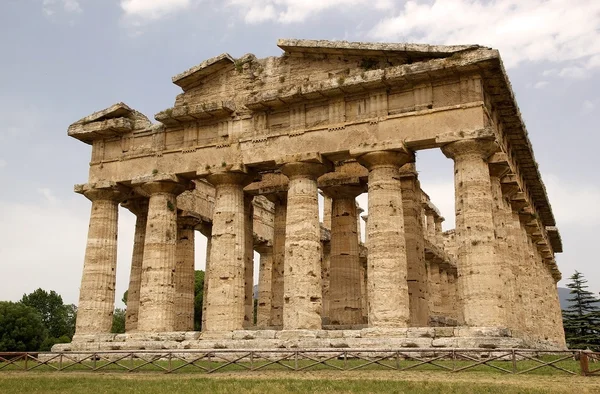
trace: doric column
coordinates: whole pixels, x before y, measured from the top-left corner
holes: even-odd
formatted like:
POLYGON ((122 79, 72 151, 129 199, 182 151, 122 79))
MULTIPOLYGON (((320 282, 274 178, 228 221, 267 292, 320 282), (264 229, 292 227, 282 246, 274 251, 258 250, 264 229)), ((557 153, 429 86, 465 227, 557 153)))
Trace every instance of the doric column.
POLYGON ((399 168, 411 159, 411 155, 404 152, 381 151, 367 153, 359 157, 358 161, 369 170, 368 183, 368 205, 369 219, 367 224, 368 272, 369 325, 375 327, 407 327, 409 320, 409 302, 407 280, 407 265, 406 244, 404 230, 403 206, 399 168))
POLYGON ((258 294, 257 317, 257 327, 265 327, 270 326, 271 314, 272 282, 273 248, 272 243, 266 242, 262 242, 256 246, 256 250, 260 255, 260 266, 259 275, 258 294))
POLYGON ((201 328, 203 331, 206 323, 206 313, 208 294, 208 279, 210 264, 211 243, 212 235, 212 223, 203 222, 199 229, 202 234, 206 237, 206 248, 205 269, 203 287, 202 312, 201 324, 201 328))
POLYGON ((362 193, 363 186, 331 186, 322 189, 325 195, 331 197, 332 201, 331 218, 331 238, 330 243, 331 247, 329 277, 329 311, 328 316, 331 324, 349 325, 362 323, 361 294, 361 276, 359 258, 359 242, 358 238, 356 196, 362 193))
POLYGON ((176 196, 186 189, 179 183, 172 181, 146 182, 140 186, 149 196, 149 205, 143 256, 138 325, 138 332, 162 332, 175 331, 175 277, 177 246, 177 208, 176 196))
POLYGON ((430 207, 431 202, 427 201, 427 204, 424 206, 425 210, 427 225, 426 238, 432 243, 430 244, 436 245, 436 235, 435 218, 436 214, 434 210, 430 207))
POLYGON ((140 296, 141 278, 146 227, 147 223, 148 205, 148 200, 144 198, 136 198, 123 203, 124 206, 136 215, 136 219, 133 250, 129 286, 127 296, 126 321, 125 324, 126 332, 131 332, 137 330, 140 296))
POLYGON ((421 191, 414 163, 407 163, 400 169, 402 193, 407 261, 407 277, 409 297, 410 321, 411 326, 423 327, 428 325, 428 284, 427 271, 424 252, 424 240, 421 215, 421 191))
POLYGON ((440 268, 438 259, 433 255, 428 261, 429 293, 429 297, 428 301, 429 311, 430 316, 439 316, 440 314, 441 295, 440 280, 440 268))
POLYGON ((504 308, 506 319, 506 327, 514 329, 518 323, 515 318, 517 305, 515 303, 515 279, 512 268, 514 264, 511 258, 511 253, 509 243, 509 224, 512 219, 512 213, 506 208, 501 186, 501 176, 504 175, 504 170, 495 165, 490 165, 490 183, 493 200, 492 211, 493 209, 494 232, 496 240, 495 248, 496 262, 500 269, 499 285, 502 287, 504 296, 504 308))
POLYGON ((284 329, 321 329, 322 298, 321 279, 321 253, 320 230, 318 199, 317 178, 328 170, 324 165, 317 163, 293 162, 282 166, 282 173, 289 178, 286 227, 284 274, 284 296, 283 325, 284 329))
POLYGON ((194 331, 194 299, 195 277, 195 226, 199 223, 199 219, 192 217, 179 216, 177 220, 177 247, 175 277, 175 331, 194 331))
POLYGON ((452 302, 449 297, 449 284, 448 277, 447 264, 441 264, 439 272, 439 285, 440 299, 440 303, 439 314, 447 318, 451 315, 449 308, 450 303, 452 302))
POLYGON ((84 186, 81 191, 92 203, 87 242, 80 292, 76 325, 76 334, 87 334, 110 333, 114 308, 116 273, 118 218, 118 204, 123 195, 115 188, 96 189, 84 186))
POLYGON ((450 302, 449 306, 450 316, 457 321, 458 324, 462 324, 462 310, 459 298, 458 298, 456 269, 453 266, 448 272, 447 276, 448 282, 449 302, 450 302))
MULTIPOLYGON (((321 237, 322 246, 321 255, 321 272, 322 294, 322 320, 323 324, 330 324, 329 314, 330 300, 330 274, 331 252, 331 244, 330 239, 324 240, 326 238, 322 232, 321 237)), ((324 227, 320 228, 323 232, 324 227)))
POLYGON ((208 291, 205 327, 202 331, 226 331, 243 329, 245 310, 245 272, 247 244, 246 239, 247 235, 246 226, 247 216, 245 209, 243 188, 252 179, 246 174, 232 172, 213 174, 208 176, 207 180, 215 186, 216 192, 213 219, 210 265, 208 273, 208 291))
POLYGON ((332 223, 331 218, 332 220, 332 198, 326 195, 323 195, 324 202, 323 221, 323 225, 326 229, 331 230, 332 223))
POLYGON ((502 284, 502 268, 498 263, 495 254, 496 237, 494 233, 493 202, 487 158, 497 149, 493 141, 471 139, 454 142, 441 148, 445 155, 454 159, 455 179, 456 239, 458 250, 458 263, 459 289, 463 306, 465 323, 469 326, 496 326, 507 327, 505 310, 506 298, 502 284))
POLYGON ((283 325, 284 282, 284 269, 285 251, 286 229, 287 201, 287 193, 277 193, 266 196, 274 203, 274 225, 273 248, 273 262, 271 284, 271 320, 269 325, 278 327, 283 325))
POLYGON ((442 224, 445 219, 442 217, 438 215, 436 215, 434 219, 435 225, 435 244, 440 250, 444 250, 444 242, 443 235, 442 224))
POLYGON ((244 271, 245 284, 244 307, 244 327, 250 327, 254 325, 254 254, 253 223, 254 219, 253 200, 253 196, 249 195, 244 195, 245 232, 244 241, 245 239, 245 260, 244 271))

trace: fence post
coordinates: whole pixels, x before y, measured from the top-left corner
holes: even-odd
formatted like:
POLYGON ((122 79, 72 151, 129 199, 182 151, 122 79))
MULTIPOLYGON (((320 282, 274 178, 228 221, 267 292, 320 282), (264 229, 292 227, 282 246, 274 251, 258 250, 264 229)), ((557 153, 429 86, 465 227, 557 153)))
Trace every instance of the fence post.
POLYGON ((515 349, 512 349, 512 362, 513 374, 515 374, 517 373, 517 369, 516 356, 515 349))
POLYGON ((579 351, 579 355, 581 372, 582 376, 587 376, 589 373, 589 365, 588 356, 586 352, 584 351, 579 351))

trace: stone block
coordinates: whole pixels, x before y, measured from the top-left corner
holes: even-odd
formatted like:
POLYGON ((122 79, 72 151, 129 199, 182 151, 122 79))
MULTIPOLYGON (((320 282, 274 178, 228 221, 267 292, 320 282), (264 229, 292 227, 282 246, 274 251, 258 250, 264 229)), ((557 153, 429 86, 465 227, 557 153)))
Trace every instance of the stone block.
POLYGON ((454 335, 454 328, 452 327, 436 327, 434 330, 434 336, 435 338, 448 337, 453 337, 454 335))
POLYGON ((411 327, 407 329, 407 337, 410 338, 432 338, 435 336, 435 332, 434 328, 430 327, 411 327))
POLYGON ((407 337, 408 328, 389 328, 373 327, 371 328, 366 328, 361 330, 361 337, 364 338, 374 337, 379 338, 390 338, 407 337))
POLYGON ((511 330, 501 327, 469 327, 462 326, 454 328, 454 335, 457 337, 511 337, 512 335, 511 330))
POLYGON ((277 332, 276 339, 287 340, 295 340, 303 338, 317 338, 317 330, 284 330, 277 332))

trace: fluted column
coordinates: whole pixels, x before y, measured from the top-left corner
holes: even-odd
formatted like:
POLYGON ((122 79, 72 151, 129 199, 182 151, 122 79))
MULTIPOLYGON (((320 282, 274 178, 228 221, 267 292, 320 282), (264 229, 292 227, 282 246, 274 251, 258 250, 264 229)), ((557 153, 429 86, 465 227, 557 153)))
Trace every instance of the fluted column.
POLYGON ((438 215, 436 215, 434 219, 435 225, 435 244, 440 250, 444 250, 444 242, 443 235, 442 224, 445 219, 442 217, 438 215))
POLYGON ((284 329, 320 329, 322 324, 321 253, 320 230, 318 199, 317 178, 326 172, 326 168, 323 164, 296 162, 285 164, 282 168, 282 173, 289 178, 286 228, 284 274, 284 296, 283 325, 284 329))
POLYGON ((403 206, 399 168, 412 158, 409 154, 402 152, 381 151, 367 153, 359 157, 358 161, 369 170, 368 183, 368 205, 369 219, 367 223, 368 273, 369 325, 375 327, 407 327, 409 320, 409 302, 407 280, 407 261, 404 225, 403 206))
POLYGON ((247 236, 246 225, 247 217, 244 207, 244 193, 243 188, 251 179, 248 175, 237 173, 222 173, 210 175, 207 180, 215 186, 216 192, 213 220, 210 267, 208 273, 208 291, 205 327, 202 331, 219 331, 240 330, 244 327, 245 304, 245 273, 247 236))
POLYGON ((245 228, 245 234, 244 238, 245 242, 244 275, 245 281, 244 310, 244 327, 250 327, 254 325, 254 251, 253 247, 254 243, 253 234, 253 222, 254 218, 253 203, 253 196, 245 195, 244 200, 245 228))
POLYGON ((283 326, 284 281, 284 270, 286 231, 287 199, 287 193, 279 193, 266 196, 274 203, 274 221, 273 256, 273 262, 271 284, 271 290, 272 294, 271 303, 271 317, 270 326, 283 326))
POLYGON ((428 322, 428 284, 427 271, 424 250, 424 238, 421 215, 421 191, 414 163, 407 163, 400 169, 403 205, 405 237, 406 241, 407 267, 407 280, 409 296, 410 326, 427 326, 428 322))
POLYGON ((179 216, 177 222, 178 227, 177 242, 177 249, 175 275, 175 331, 194 331, 194 299, 195 277, 195 227, 198 223, 199 219, 192 217, 185 217, 179 216))
POLYGON ((260 266, 259 275, 258 294, 257 317, 257 327, 265 327, 270 326, 271 314, 272 282, 273 247, 270 243, 264 242, 256 246, 256 250, 260 255, 260 266))
POLYGON ((211 241, 212 237, 212 223, 203 223, 199 228, 201 233, 207 238, 206 245, 205 271, 204 275, 203 290, 202 309, 201 328, 203 331, 206 323, 206 313, 208 294, 208 278, 210 266, 211 241))
POLYGON ((500 285, 503 289, 504 299, 504 306, 506 326, 512 329, 518 328, 516 317, 518 307, 515 303, 516 298, 515 291, 515 279, 512 268, 514 264, 511 258, 511 252, 509 242, 509 224, 512 219, 512 213, 506 208, 501 186, 500 176, 504 174, 494 167, 496 166, 490 166, 490 181, 493 200, 492 211, 493 209, 494 231, 496 241, 495 248, 496 260, 497 264, 500 269, 499 274, 500 285))
POLYGON ((82 192, 92 203, 88 234, 80 292, 76 325, 76 334, 110 333, 114 308, 116 272, 118 218, 118 205, 122 195, 115 189, 110 188, 104 189, 88 188, 82 192))
POLYGON ((126 333, 137 330, 140 297, 141 277, 142 271, 143 255, 147 222, 148 208, 148 200, 143 198, 129 200, 123 205, 136 215, 136 220, 134 236, 134 241, 130 274, 130 278, 127 296, 126 320, 125 325, 126 333))
POLYGON ((175 277, 177 246, 177 208, 176 196, 185 190, 180 183, 169 181, 144 183, 141 187, 149 196, 149 205, 143 256, 138 327, 139 332, 162 332, 175 331, 175 277))
POLYGON ((456 237, 458 256, 459 289, 463 306, 465 323, 469 326, 507 326, 506 315, 504 307, 507 300, 501 285, 502 272, 495 255, 496 238, 494 233, 493 202, 487 158, 497 149, 493 141, 474 140, 463 140, 448 144, 442 148, 445 155, 454 159, 455 180, 456 237))
POLYGON ((428 303, 430 316, 439 316, 440 314, 441 295, 440 280, 440 269, 439 262, 434 256, 428 261, 429 293, 429 305, 428 303))
POLYGON ((447 266, 445 263, 444 265, 440 265, 439 277, 440 305, 439 314, 447 318, 450 317, 449 305, 451 301, 449 298, 449 286, 447 266))
POLYGON ((436 235, 435 216, 435 212, 428 204, 425 208, 426 219, 427 223, 427 229, 426 236, 429 241, 434 245, 436 245, 436 235))
POLYGON ((332 199, 331 220, 331 247, 329 275, 330 279, 329 290, 329 312, 328 316, 331 324, 338 324, 349 325, 362 323, 361 294, 361 275, 359 259, 359 242, 358 238, 356 197, 362 192, 362 187, 342 186, 330 186, 322 189, 324 193, 332 199))

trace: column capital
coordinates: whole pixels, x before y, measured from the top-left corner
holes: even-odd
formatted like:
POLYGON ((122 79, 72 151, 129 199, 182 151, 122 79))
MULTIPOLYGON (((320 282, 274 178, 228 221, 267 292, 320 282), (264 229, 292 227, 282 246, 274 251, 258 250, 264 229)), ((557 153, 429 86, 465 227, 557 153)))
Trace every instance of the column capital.
POLYGON ((149 204, 148 198, 142 197, 135 197, 133 198, 129 198, 123 201, 121 205, 137 216, 143 215, 147 215, 149 204))
POLYGON ((241 172, 224 171, 222 172, 217 172, 206 176, 206 178, 209 182, 215 186, 218 185, 240 185, 245 186, 249 184, 253 181, 254 176, 253 174, 241 172))
POLYGON ((408 177, 413 178, 417 178, 418 176, 418 171, 417 173, 415 162, 408 162, 400 167, 400 177, 402 178, 406 178, 408 177))
POLYGON ((353 199, 362 193, 366 192, 366 186, 359 184, 357 185, 336 185, 321 187, 323 194, 333 199, 353 199))
POLYGON ((490 139, 464 139, 444 145, 441 149, 444 154, 449 158, 456 159, 457 157, 468 156, 476 156, 486 160, 493 154, 499 151, 499 148, 495 141, 490 139))
POLYGON ((376 151, 363 154, 356 158, 358 162, 369 170, 381 167, 400 167, 414 159, 414 157, 412 153, 405 151, 376 151))
POLYGON ((271 241, 263 240, 259 241, 261 242, 255 242, 254 247, 255 251, 262 255, 262 254, 267 253, 272 253, 273 251, 273 245, 271 241))
POLYGON ((97 187, 94 185, 87 184, 79 185, 75 185, 74 190, 77 193, 82 194, 91 201, 95 201, 100 200, 120 202, 126 199, 129 193, 129 189, 121 185, 119 185, 112 183, 107 186, 97 187))
POLYGON ((160 194, 173 194, 178 195, 189 189, 188 185, 178 182, 167 180, 163 181, 152 181, 143 183, 139 186, 141 190, 149 195, 160 194))
POLYGON ((286 163, 281 166, 281 172, 290 179, 301 178, 308 178, 316 180, 317 178, 331 170, 330 166, 324 163, 306 162, 289 162, 291 163, 286 163))
POLYGON ((195 230, 196 226, 203 221, 202 220, 202 219, 192 216, 186 216, 178 215, 177 220, 177 224, 178 228, 183 229, 190 229, 195 230))

